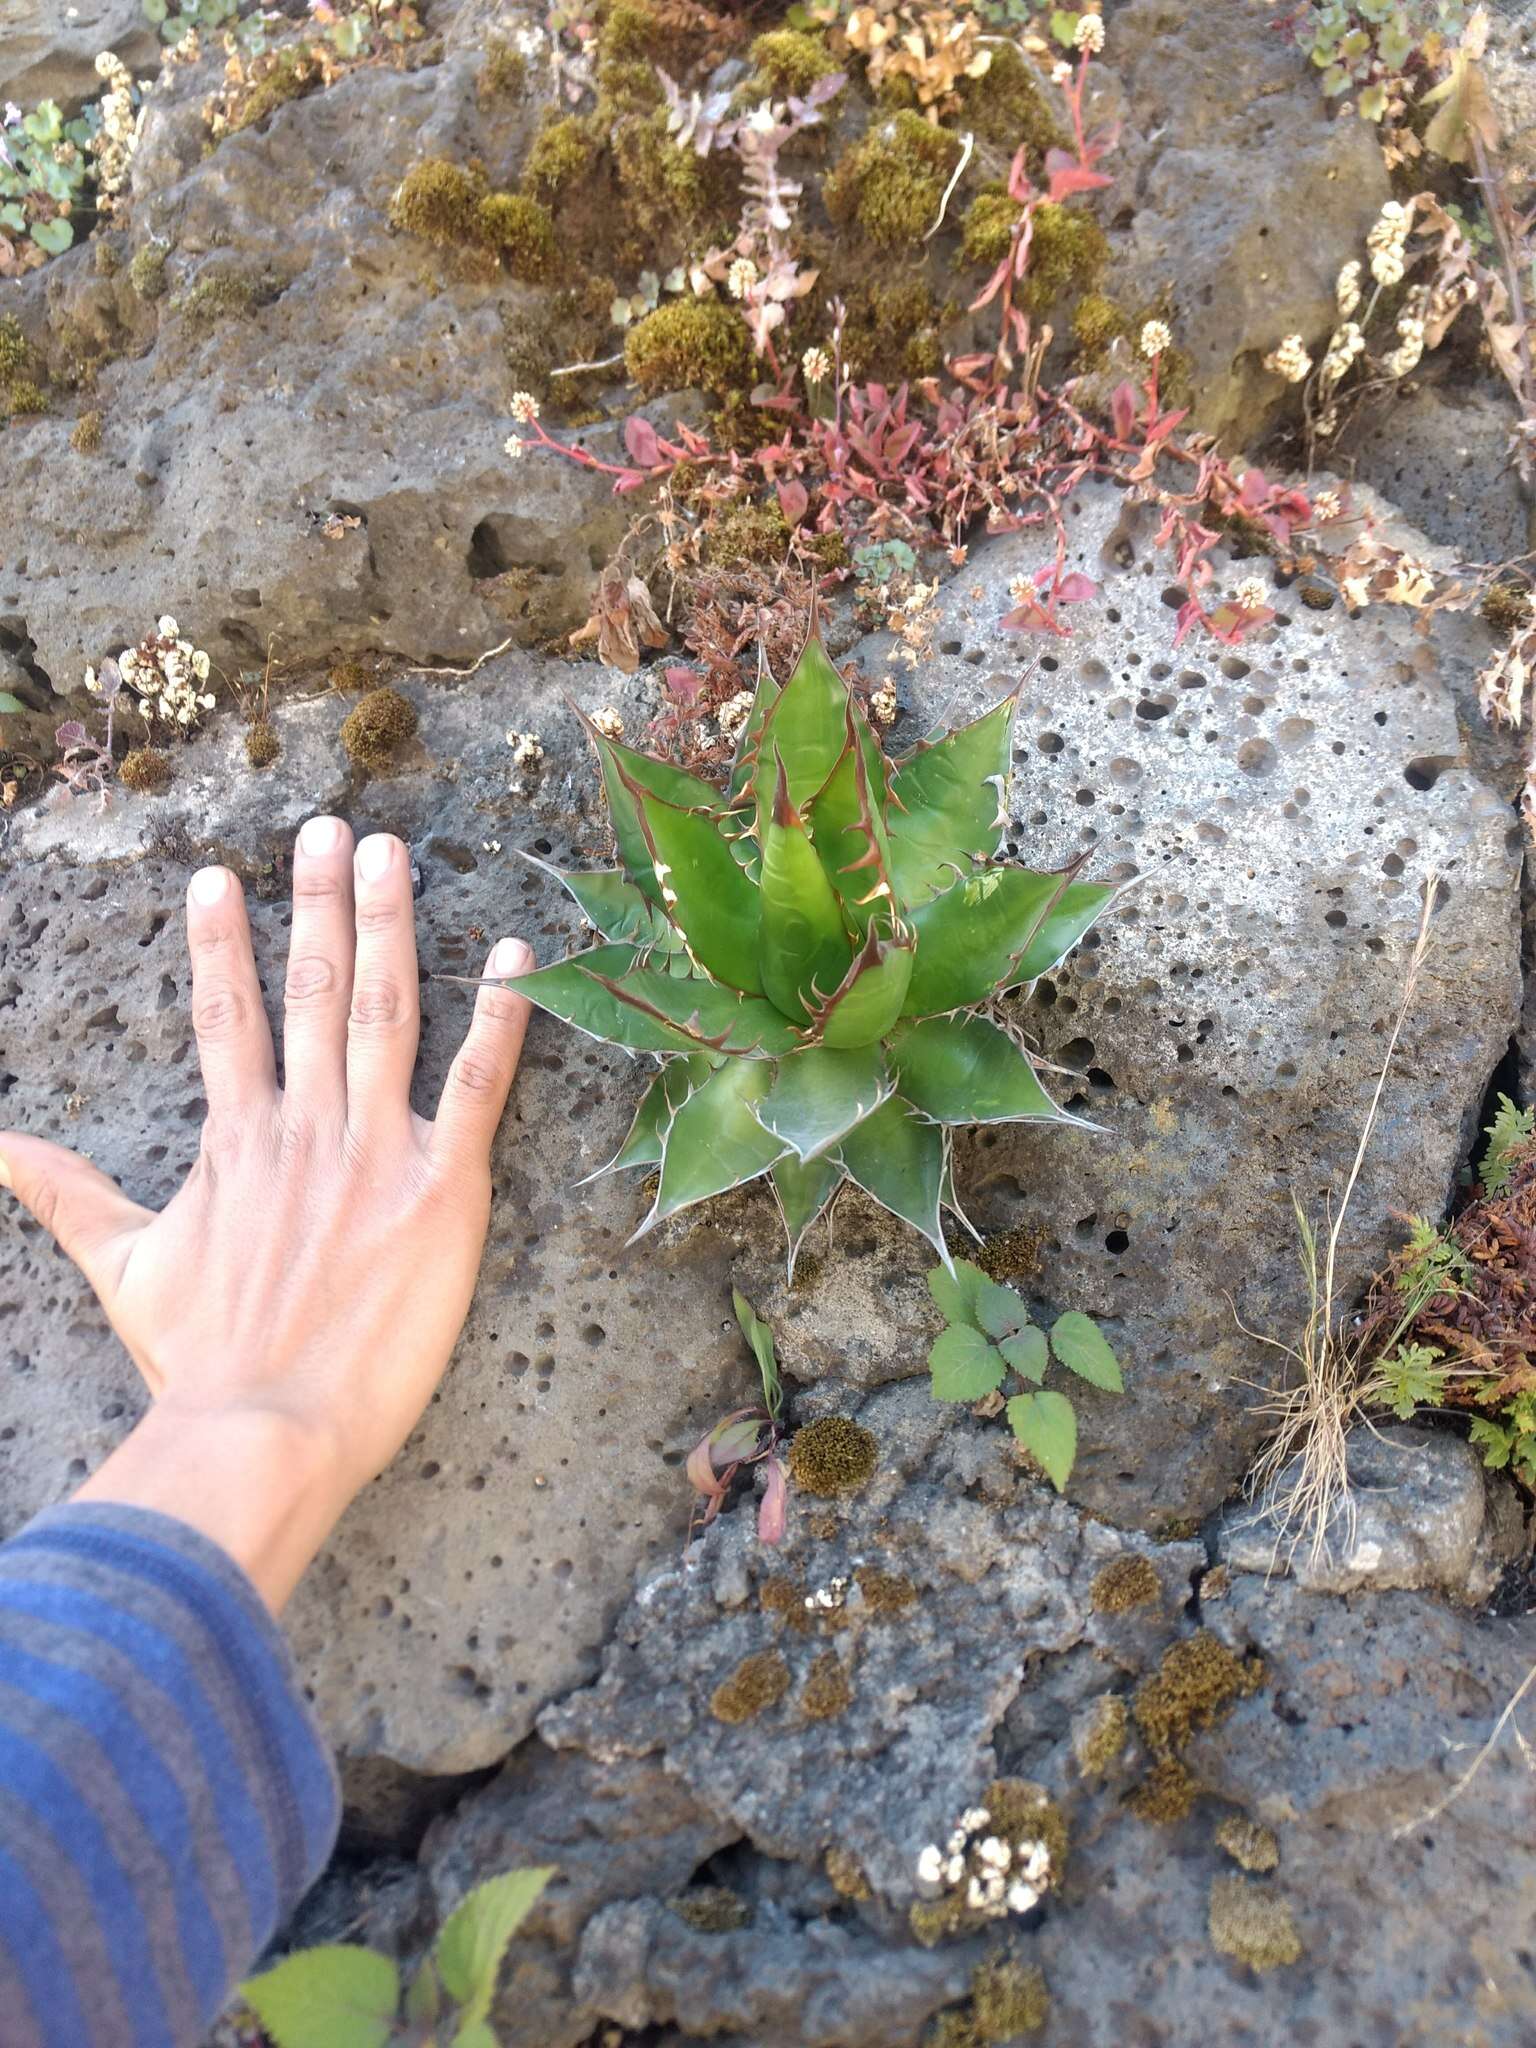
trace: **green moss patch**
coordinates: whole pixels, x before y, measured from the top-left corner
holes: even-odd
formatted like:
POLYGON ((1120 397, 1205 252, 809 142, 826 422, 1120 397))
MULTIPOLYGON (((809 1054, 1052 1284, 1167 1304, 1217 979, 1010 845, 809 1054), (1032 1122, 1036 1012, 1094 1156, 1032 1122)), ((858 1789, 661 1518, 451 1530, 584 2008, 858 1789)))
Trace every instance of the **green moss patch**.
POLYGON ((878 1444, 873 1435, 850 1418, 833 1415, 814 1421, 796 1433, 789 1450, 789 1463, 792 1477, 800 1491, 826 1498, 857 1492, 868 1483, 878 1465, 878 1444))
POLYGON ((147 746, 132 749, 125 757, 119 767, 119 778, 124 787, 137 794, 158 794, 168 788, 173 778, 173 764, 166 754, 147 746))
POLYGON ((754 40, 748 54, 755 73, 753 96, 759 99, 770 94, 804 96, 816 82, 842 68, 819 35, 784 27, 761 34, 754 40))
POLYGON ((695 387, 720 397, 737 392, 753 381, 754 363, 749 333, 739 311, 719 300, 682 299, 660 307, 630 329, 624 348, 628 374, 646 395, 695 387))
POLYGON ((1097 1612, 1114 1615, 1122 1614, 1137 1606, 1161 1601, 1162 1589, 1156 1570, 1144 1555, 1127 1554, 1114 1559, 1097 1574, 1090 1589, 1090 1602, 1097 1612))
POLYGON ((902 110, 875 124, 842 158, 823 188, 824 202, 835 221, 855 224, 878 247, 890 249, 919 243, 935 223, 946 185, 960 157, 961 145, 957 137, 930 124, 914 112, 902 110))
POLYGON ((750 1924, 752 1916, 747 1902, 728 1888, 717 1886, 696 1886, 668 1901, 671 1910, 696 1931, 706 1933, 722 1933, 736 1931, 750 1924))
POLYGON ((853 1689, 847 1673, 834 1651, 826 1650, 821 1653, 812 1664, 802 1687, 799 1700, 800 1710, 809 1721, 833 1720, 842 1714, 853 1701, 853 1689))
POLYGON ((709 1702, 710 1712, 720 1722, 732 1725, 748 1722, 781 1700, 790 1688, 790 1671, 783 1657, 774 1649, 749 1655, 726 1680, 716 1687, 709 1702))
POLYGON ((340 727, 340 742, 354 765, 368 772, 377 772, 389 768, 401 746, 415 734, 419 722, 415 708, 398 691, 386 687, 373 690, 357 704, 340 727))
POLYGON ((1132 1699, 1136 1724, 1151 1750, 1160 1757, 1179 1752, 1194 1733, 1222 1719, 1240 1699, 1251 1696, 1263 1683, 1263 1665, 1256 1656, 1239 1658, 1212 1633, 1205 1630, 1171 1645, 1156 1673, 1144 1680, 1132 1699))
POLYGON ((1208 1924, 1210 1940, 1215 1949, 1260 1973, 1297 1962, 1305 1952, 1288 1903, 1275 1893, 1232 1873, 1215 1877, 1210 1890, 1208 1924))

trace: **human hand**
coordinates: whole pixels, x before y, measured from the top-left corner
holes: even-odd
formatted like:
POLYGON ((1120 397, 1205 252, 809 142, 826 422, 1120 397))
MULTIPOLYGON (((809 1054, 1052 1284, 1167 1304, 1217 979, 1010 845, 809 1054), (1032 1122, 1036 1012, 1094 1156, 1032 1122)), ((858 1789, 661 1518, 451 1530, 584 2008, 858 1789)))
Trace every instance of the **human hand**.
MULTIPOLYGON (((415 1115, 408 1100, 419 1035, 418 979, 408 850, 396 837, 373 834, 356 847, 341 820, 316 817, 300 831, 293 864, 293 918, 285 993, 284 1081, 279 1089, 241 888, 228 869, 200 869, 187 893, 193 1020, 208 1103, 199 1156, 183 1186, 160 1214, 141 1208, 90 1163, 62 1147, 17 1132, 0 1132, 0 1177, 82 1270, 155 1398, 151 1410, 76 1497, 152 1506, 197 1526, 241 1562, 275 1610, 282 1603, 350 1500, 399 1450, 441 1378, 469 1305, 491 1207, 490 1148, 518 1063, 529 1007, 525 1000, 484 985, 432 1122, 415 1115)), ((532 955, 522 940, 500 941, 486 975, 526 972, 532 955)))

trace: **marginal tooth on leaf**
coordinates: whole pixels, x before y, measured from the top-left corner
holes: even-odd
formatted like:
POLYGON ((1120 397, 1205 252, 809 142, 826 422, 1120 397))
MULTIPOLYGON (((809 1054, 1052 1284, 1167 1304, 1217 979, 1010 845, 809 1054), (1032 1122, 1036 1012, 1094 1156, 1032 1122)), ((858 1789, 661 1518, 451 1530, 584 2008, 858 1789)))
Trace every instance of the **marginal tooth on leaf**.
POLYGON ((996 786, 999 803, 998 814, 992 822, 991 830, 1001 830, 1007 827, 1008 821, 1006 776, 999 774, 983 778, 986 783, 996 786))
POLYGON ((883 879, 866 896, 855 900, 856 907, 862 907, 883 899, 894 901, 893 894, 888 883, 883 879))

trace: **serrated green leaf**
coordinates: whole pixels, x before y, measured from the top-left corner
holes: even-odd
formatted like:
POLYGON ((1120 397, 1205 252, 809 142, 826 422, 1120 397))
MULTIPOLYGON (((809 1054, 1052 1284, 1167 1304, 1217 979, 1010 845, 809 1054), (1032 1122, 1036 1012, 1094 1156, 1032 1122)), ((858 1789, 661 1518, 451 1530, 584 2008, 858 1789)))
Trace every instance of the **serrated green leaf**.
POLYGON ((984 1286, 976 1291, 976 1314, 979 1325, 986 1334, 995 1340, 1013 1336, 1030 1326, 1031 1320, 1028 1310, 1018 1294, 1008 1287, 987 1279, 984 1286))
POLYGON ((1075 1460, 1077 1433, 1075 1412, 1068 1397, 1050 1390, 1013 1396, 1007 1403, 1007 1418, 1016 1438, 1042 1467, 1059 1493, 1064 1490, 1075 1460))
POLYGON ((1033 981, 1060 963, 1119 892, 1116 884, 1070 882, 1055 902, 1012 971, 1011 980, 1018 983, 1033 981))
POLYGON ((904 1013, 917 1018, 974 1006, 995 990, 1007 988, 1022 977, 1017 969, 1067 885, 1068 876, 995 865, 968 875, 907 914, 917 940, 917 955, 904 1013))
POLYGON ((770 1085, 771 1071, 763 1061, 730 1058, 679 1108, 668 1131, 654 1206, 636 1236, 694 1203, 748 1182, 763 1173, 787 1150, 783 1142, 765 1129, 752 1112, 770 1085))
POLYGON ((790 1146, 803 1163, 824 1154, 891 1095, 894 1087, 879 1046, 840 1050, 820 1046, 795 1052, 778 1062, 772 1086, 756 1111, 763 1124, 790 1146))
POLYGON ((1005 1376, 1004 1362, 997 1348, 979 1331, 966 1324, 952 1324, 941 1333, 928 1354, 935 1399, 960 1402, 977 1400, 998 1388, 1005 1376))
POLYGON ((527 850, 517 849, 521 857, 560 884, 570 894, 589 923, 607 940, 643 946, 653 944, 669 952, 681 946, 681 937, 659 907, 651 903, 621 870, 602 870, 585 873, 564 872, 527 850))
POLYGON ((761 734, 768 715, 781 693, 780 686, 773 677, 765 658, 760 658, 759 673, 748 717, 739 735, 726 788, 727 801, 733 805, 745 795, 750 787, 757 763, 761 734))
POLYGON ((885 827, 871 784, 860 729, 866 723, 850 699, 845 749, 810 807, 806 818, 813 844, 854 932, 862 937, 877 914, 889 915, 894 903, 888 875, 889 850, 885 827))
POLYGON ((840 1160, 834 1156, 803 1163, 787 1153, 770 1168, 770 1179, 788 1239, 788 1279, 792 1284, 798 1253, 806 1233, 846 1179, 840 1160))
POLYGON ((717 821, 705 812, 679 808, 636 788, 631 791, 643 835, 649 848, 664 911, 682 933, 691 955, 710 975, 738 990, 755 996, 764 993, 758 962, 760 890, 736 860, 717 821))
POLYGON ((763 729, 754 784, 760 841, 773 806, 777 771, 775 761, 782 762, 790 802, 799 811, 820 791, 844 748, 849 692, 823 648, 818 631, 813 629, 790 677, 769 711, 763 729))
POLYGON ((916 952, 905 929, 892 934, 874 924, 843 981, 812 1021, 812 1030, 828 1047, 845 1048, 871 1045, 887 1036, 897 1021, 909 984, 916 952))
POLYGON ((894 1096, 848 1135, 838 1153, 849 1176, 887 1210, 919 1231, 933 1246, 946 1266, 953 1265, 943 1235, 939 1212, 945 1158, 943 1137, 938 1127, 919 1118, 904 1102, 894 1096))
POLYGON ((980 1017, 954 1017, 901 1023, 889 1036, 888 1055, 899 1093, 936 1123, 957 1124, 1026 1120, 1073 1121, 1048 1098, 1027 1055, 995 1026, 980 1017))
POLYGON ((761 831, 760 921, 755 931, 762 988, 781 1013, 795 1023, 806 1026, 848 974, 852 948, 838 900, 790 796, 785 764, 773 753, 772 765, 776 783, 774 802, 761 831))
POLYGON ((1045 1333, 1032 1325, 998 1341, 998 1348, 1009 1367, 1023 1377, 1038 1385, 1044 1377, 1048 1362, 1048 1349, 1045 1333))
POLYGON ((931 1295, 948 1322, 981 1330, 977 1305, 982 1289, 989 1284, 988 1277, 973 1262, 963 1259, 954 1259, 950 1270, 941 1265, 931 1269, 926 1277, 931 1295))
POLYGON ((948 884, 954 871, 966 874, 975 860, 992 858, 1001 840, 1016 698, 1012 694, 979 719, 922 748, 894 769, 887 825, 890 842, 891 881, 900 905, 917 904, 948 884))
POLYGON ((794 1031, 770 1004, 701 979, 675 977, 637 964, 642 956, 631 946, 601 946, 525 975, 509 978, 503 985, 596 1038, 640 1051, 723 1052, 766 1057, 791 1051, 798 1042, 794 1031))
POLYGON ((480 1884, 461 1901, 442 1928, 435 1947, 435 1960, 444 1988, 460 2007, 459 2027, 483 2020, 490 2008, 502 1959, 511 1939, 555 1873, 553 1866, 509 1871, 480 1884))
POLYGON ((399 1974, 393 1961, 363 1946, 330 1944, 301 1951, 238 1986, 241 1995, 277 2048, 383 2048, 393 2038, 400 1997, 399 1974))
POLYGON ((1068 1311, 1057 1318, 1050 1334, 1050 1346, 1057 1360, 1080 1378, 1104 1391, 1123 1392, 1123 1381, 1119 1365, 1109 1344, 1091 1318, 1079 1311, 1068 1311))
POLYGON ((630 880, 650 902, 660 906, 661 899, 650 848, 640 822, 634 791, 638 790, 681 808, 713 811, 720 806, 720 793, 711 785, 670 763, 645 755, 597 733, 589 724, 588 732, 598 753, 606 799, 621 863, 630 880))

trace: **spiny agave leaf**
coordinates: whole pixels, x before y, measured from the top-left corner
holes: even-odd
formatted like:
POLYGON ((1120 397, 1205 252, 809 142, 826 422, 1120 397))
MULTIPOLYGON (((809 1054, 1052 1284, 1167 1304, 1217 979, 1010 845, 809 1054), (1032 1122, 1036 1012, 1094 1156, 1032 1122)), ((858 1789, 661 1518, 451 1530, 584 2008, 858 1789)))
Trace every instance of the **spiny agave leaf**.
POLYGON ((845 1182, 843 1167, 837 1157, 822 1157, 805 1164, 788 1153, 770 1168, 770 1178, 788 1240, 788 1281, 792 1284, 798 1254, 805 1234, 845 1182))
POLYGON ((961 1226, 978 1245, 984 1242, 983 1235, 960 1206, 955 1189, 953 1173, 953 1148, 951 1131, 945 1127, 944 1136, 946 1141, 943 1178, 941 1188, 941 1207, 953 1216, 961 1226))
POLYGON ((523 858, 566 888, 586 918, 606 939, 644 945, 652 944, 669 951, 679 948, 681 941, 677 930, 620 870, 605 870, 582 874, 563 871, 525 849, 515 849, 523 858))
POLYGON ((807 804, 825 782, 843 751, 849 691, 822 647, 818 626, 814 623, 792 674, 769 711, 763 730, 754 782, 760 838, 765 827, 775 798, 776 759, 783 764, 790 801, 798 809, 807 804))
POLYGON ((898 927, 895 933, 872 924, 865 942, 844 978, 812 1021, 814 1035, 833 1049, 870 1045, 882 1039, 898 1019, 909 986, 915 954, 909 931, 898 927))
POLYGON ((595 1038, 644 1052, 730 1052, 767 1055, 789 1052, 800 1041, 771 1005, 704 980, 679 978, 642 965, 643 954, 632 946, 605 945, 507 981, 504 985, 595 1038))
POLYGON ((952 870, 967 873, 974 860, 992 858, 1001 841, 1017 691, 974 722, 921 749, 896 767, 891 784, 891 807, 887 821, 891 844, 891 879, 900 904, 915 904, 946 884, 952 870))
POLYGON ((739 735, 726 790, 727 802, 734 806, 749 790, 757 763, 763 726, 781 691, 769 668, 765 655, 760 651, 758 676, 750 711, 739 735))
POLYGON ((638 1238, 665 1219, 702 1200, 748 1182, 766 1171, 788 1148, 759 1122, 752 1109, 771 1085, 771 1072, 764 1062, 730 1058, 692 1094, 673 1119, 668 1131, 654 1208, 633 1236, 638 1238))
POLYGON ((662 897, 655 876, 650 850, 640 823, 633 792, 636 788, 681 808, 713 810, 719 807, 720 793, 712 785, 667 762, 638 752, 602 735, 582 717, 599 757, 605 792, 620 859, 629 878, 649 901, 659 906, 662 897))
POLYGON ((1002 1031, 982 1018, 934 1018, 898 1026, 889 1040, 889 1056, 900 1094, 924 1115, 943 1125, 1023 1120, 1078 1122, 1049 1099, 1028 1057, 1002 1031))
POLYGON ((717 1063, 715 1056, 697 1054, 668 1060, 649 1085, 626 1138, 614 1158, 577 1183, 580 1187, 611 1171, 658 1164, 662 1157, 665 1133, 675 1113, 695 1087, 702 1084, 717 1063))
POLYGON ((845 748, 829 777, 812 801, 807 817, 815 849, 856 933, 862 937, 876 913, 894 908, 888 873, 889 851, 884 821, 872 795, 867 765, 856 724, 861 715, 850 700, 845 748))
POLYGON ((839 1051, 816 1045, 788 1056, 777 1063, 773 1084, 757 1108, 760 1122, 792 1148, 800 1162, 810 1162, 828 1150, 891 1095, 894 1086, 878 1045, 839 1051))
POLYGON ((1067 1396, 1048 1390, 1013 1396, 1007 1403, 1007 1419, 1017 1440, 1032 1454, 1045 1471, 1058 1492, 1063 1491, 1075 1460, 1077 1432, 1075 1412, 1067 1396))
POLYGON ((1022 867, 990 866, 953 881, 950 887, 906 913, 917 938, 917 958, 904 1009, 907 1016, 931 1016, 974 1006, 992 992, 1023 978, 1018 966, 1065 892, 1072 872, 1038 873, 1022 867))
POLYGON ((917 1229, 933 1246, 947 1269, 952 1265, 940 1220, 940 1198, 944 1166, 944 1138, 938 1127, 925 1121, 897 1096, 892 1098, 847 1136, 837 1154, 850 1177, 885 1208, 917 1229))
POLYGON ((775 754, 776 787, 771 812, 762 830, 761 913, 756 935, 762 988, 785 1017, 802 1024, 847 973, 852 949, 837 898, 789 794, 787 770, 775 754))
POLYGON ((630 783, 621 765, 616 771, 626 782, 651 859, 664 911, 681 932, 692 957, 713 977, 746 994, 761 995, 764 986, 758 968, 759 889, 735 858, 718 822, 704 811, 680 809, 630 783))
POLYGON ((1015 964, 1011 978, 1018 982, 1033 981, 1061 961, 1121 890, 1114 884, 1069 882, 1046 916, 1023 955, 1015 964))

